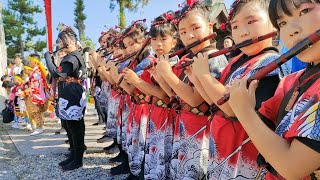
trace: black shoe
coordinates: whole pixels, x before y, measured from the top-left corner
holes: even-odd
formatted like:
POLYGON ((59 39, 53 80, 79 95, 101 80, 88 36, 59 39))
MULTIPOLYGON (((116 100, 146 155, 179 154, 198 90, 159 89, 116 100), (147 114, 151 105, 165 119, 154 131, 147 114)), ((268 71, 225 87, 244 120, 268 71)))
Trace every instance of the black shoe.
POLYGON ((83 166, 83 164, 81 163, 79 163, 75 161, 71 161, 71 162, 65 165, 66 166, 61 166, 63 171, 70 171, 76 169, 77 169, 83 166))
POLYGON ((79 168, 83 166, 83 150, 75 150, 74 152, 74 156, 72 157, 74 157, 73 161, 72 161, 69 163, 63 166, 62 167, 63 170, 65 171, 69 171, 79 168))
POLYGON ((109 137, 108 137, 105 135, 104 134, 101 138, 97 139, 97 143, 102 143, 106 142, 109 137))
POLYGON ((59 166, 63 166, 70 163, 70 162, 74 160, 74 150, 72 150, 69 154, 65 154, 66 157, 67 155, 67 159, 63 161, 62 160, 59 164, 58 162, 59 166))
POLYGON ((66 132, 64 128, 60 128, 59 130, 55 132, 55 135, 58 135, 62 133, 63 131, 66 132))
POLYGON ((95 122, 97 123, 93 123, 92 126, 96 126, 100 124, 99 122, 95 122))
POLYGON ((99 120, 98 122, 91 124, 94 126, 95 126, 99 125, 103 123, 103 121, 99 120))
POLYGON ((65 143, 68 144, 69 144, 69 140, 65 140, 65 143))
POLYGON ((109 162, 113 162, 111 163, 118 162, 123 162, 126 155, 124 152, 120 151, 120 153, 115 157, 109 159, 109 162))
POLYGON ((134 175, 131 173, 130 174, 126 179, 127 180, 139 180, 139 177, 134 175))
POLYGON ((115 175, 126 174, 130 172, 129 164, 128 162, 128 158, 125 158, 123 162, 121 162, 123 163, 115 167, 111 168, 110 173, 112 173, 110 174, 114 176, 115 175))

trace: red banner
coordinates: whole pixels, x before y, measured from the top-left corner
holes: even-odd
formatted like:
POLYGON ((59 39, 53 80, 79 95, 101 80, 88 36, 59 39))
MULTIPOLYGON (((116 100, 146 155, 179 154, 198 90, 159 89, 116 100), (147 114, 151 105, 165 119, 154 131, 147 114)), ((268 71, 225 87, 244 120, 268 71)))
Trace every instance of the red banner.
POLYGON ((52 41, 52 22, 51 5, 51 0, 44 0, 44 4, 46 17, 47 25, 47 43, 48 49, 51 53, 52 51, 53 46, 52 41))

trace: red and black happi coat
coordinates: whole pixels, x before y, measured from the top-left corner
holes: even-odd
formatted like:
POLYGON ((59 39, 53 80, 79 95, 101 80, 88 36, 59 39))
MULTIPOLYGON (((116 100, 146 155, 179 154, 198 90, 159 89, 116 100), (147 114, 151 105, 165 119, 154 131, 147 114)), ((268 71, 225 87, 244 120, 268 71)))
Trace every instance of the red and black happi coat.
MULTIPOLYGON (((294 140, 297 140, 320 154, 320 64, 314 67, 309 66, 306 70, 302 70, 296 73, 287 76, 283 78, 278 87, 274 96, 267 101, 263 103, 259 111, 263 118, 271 121, 276 122, 277 126, 275 132, 290 143, 294 140), (299 87, 299 94, 293 103, 289 102, 294 92, 297 87, 299 87), (300 88, 298 84, 304 84, 300 86, 300 88)), ((270 164, 264 164, 267 170, 269 171, 266 175, 265 179, 285 179, 274 170, 270 164)), ((319 169, 313 173, 303 178, 304 180, 315 179, 320 179, 320 163, 319 165, 319 169)))
MULTIPOLYGON (((209 123, 208 118, 210 106, 204 102, 197 107, 191 107, 184 101, 181 98, 177 97, 179 106, 179 112, 176 119, 174 130, 174 139, 171 166, 171 177, 174 179, 202 179, 206 177, 209 151, 209 123)), ((209 68, 212 75, 218 79, 220 78, 220 74, 223 68, 227 65, 227 61, 224 56, 221 56, 209 59, 209 68)), ((187 76, 184 73, 184 69, 175 68, 185 62, 187 57, 192 58, 193 54, 189 54, 181 58, 180 62, 178 62, 177 66, 174 66, 173 71, 180 80, 186 83, 190 83, 187 76)), ((207 52, 213 50, 212 46, 209 46, 200 52, 207 52)))
MULTIPOLYGON (((227 117, 222 111, 217 111, 210 125, 210 151, 208 171, 208 179, 217 180, 232 179, 243 178, 254 179, 258 171, 258 167, 256 161, 258 152, 241 125, 236 119, 227 117)), ((231 60, 230 64, 222 71, 220 82, 225 85, 230 85, 234 81, 245 76, 249 77, 250 76, 271 62, 279 56, 276 51, 273 51, 273 48, 268 48, 258 54, 250 57, 244 54, 241 54, 231 60)), ((261 80, 257 89, 256 97, 257 101, 257 109, 259 108, 262 102, 272 97, 279 82, 278 69, 272 72, 265 78, 261 80)))

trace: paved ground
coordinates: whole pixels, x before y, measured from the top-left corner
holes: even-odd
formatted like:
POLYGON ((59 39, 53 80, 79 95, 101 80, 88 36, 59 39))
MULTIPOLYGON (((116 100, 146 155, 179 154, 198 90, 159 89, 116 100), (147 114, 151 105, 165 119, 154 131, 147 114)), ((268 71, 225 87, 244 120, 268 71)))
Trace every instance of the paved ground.
MULTIPOLYGON (((67 153, 69 145, 64 143, 67 137, 65 133, 58 135, 53 134, 55 131, 60 128, 60 124, 59 124, 54 120, 47 120, 45 126, 45 130, 43 134, 36 136, 29 136, 30 132, 23 130, 9 130, 8 133, 17 148, 22 155, 33 155, 42 154, 63 153, 67 153)), ((102 148, 108 146, 111 142, 103 143, 96 143, 96 140, 101 137, 103 132, 103 125, 95 126, 91 126, 96 120, 97 116, 88 115, 85 119, 86 129, 85 143, 88 148, 88 152, 101 152, 102 148)))
POLYGON ((2 128, 0 128, 0 179, 12 180, 16 180, 17 178, 13 169, 10 163, 10 161, 14 158, 19 156, 20 155, 18 151, 15 147, 6 131, 2 128))
POLYGON ((55 119, 45 118, 45 129, 44 133, 38 136, 29 136, 30 133, 25 130, 20 130, 12 129, 10 124, 6 124, 0 123, 0 180, 31 179, 124 179, 127 175, 112 177, 109 172, 110 168, 116 165, 108 162, 109 158, 113 157, 117 154, 107 154, 103 152, 102 148, 107 146, 113 143, 111 139, 104 143, 97 143, 96 140, 102 136, 104 125, 92 126, 93 123, 97 121, 97 117, 94 113, 93 107, 89 106, 85 119, 86 125, 86 130, 85 143, 88 149, 84 157, 84 167, 71 172, 63 172, 57 164, 65 158, 64 153, 67 153, 68 145, 64 142, 67 138, 65 134, 55 135, 54 132, 60 128, 60 124, 57 123, 55 119))

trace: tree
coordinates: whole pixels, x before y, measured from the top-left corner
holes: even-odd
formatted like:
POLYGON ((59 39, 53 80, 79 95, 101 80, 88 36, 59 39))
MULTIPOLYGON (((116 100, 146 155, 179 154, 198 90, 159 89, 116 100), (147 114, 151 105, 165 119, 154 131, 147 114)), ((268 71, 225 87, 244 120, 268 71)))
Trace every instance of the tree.
POLYGON ((85 21, 87 17, 84 13, 85 12, 83 12, 85 8, 83 0, 76 0, 75 3, 76 6, 74 10, 74 16, 75 16, 74 18, 75 24, 74 26, 78 29, 79 33, 79 37, 82 38, 80 37, 85 37, 85 32, 84 34, 85 28, 85 26, 84 21, 85 21))
POLYGON ((118 4, 120 9, 119 10, 119 26, 124 27, 126 27, 126 22, 125 11, 126 9, 131 12, 135 11, 137 10, 139 5, 143 6, 142 7, 148 4, 149 2, 149 0, 116 0, 112 0, 110 1, 110 5, 109 7, 112 12, 115 9, 116 5, 117 4, 118 4))
POLYGON ((85 6, 83 0, 76 0, 75 3, 76 6, 74 10, 74 18, 75 24, 74 26, 78 29, 79 33, 79 37, 80 41, 84 43, 86 46, 87 47, 91 47, 89 48, 94 49, 96 44, 88 37, 85 36, 85 26, 86 28, 84 21, 85 21, 87 17, 84 13, 85 6))
POLYGON ((80 41, 86 45, 86 47, 89 47, 91 49, 95 49, 96 45, 96 43, 95 43, 88 37, 81 37, 79 38, 83 40, 80 41))
POLYGON ((33 17, 35 13, 41 13, 42 9, 38 6, 34 4, 32 0, 8 0, 8 7, 2 11, 3 15, 4 29, 5 33, 5 37, 7 48, 8 57, 13 58, 19 52, 23 58, 24 56, 24 51, 29 51, 33 50, 35 52, 41 52, 46 46, 46 42, 38 39, 35 43, 33 40, 36 37, 43 36, 47 33, 45 27, 39 28, 36 22, 33 17))

